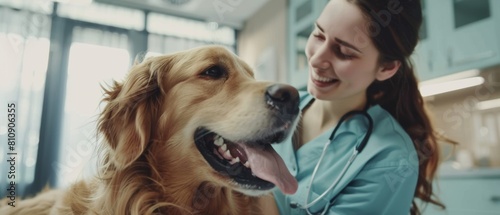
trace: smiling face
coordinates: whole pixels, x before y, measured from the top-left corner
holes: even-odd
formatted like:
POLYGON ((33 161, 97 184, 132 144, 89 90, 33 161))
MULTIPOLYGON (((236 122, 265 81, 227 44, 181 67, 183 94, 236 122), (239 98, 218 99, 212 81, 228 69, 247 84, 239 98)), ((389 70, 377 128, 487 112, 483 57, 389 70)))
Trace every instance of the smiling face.
POLYGON ((168 81, 166 85, 171 87, 166 94, 164 115, 166 119, 160 131, 167 130, 175 131, 169 139, 178 140, 193 140, 194 144, 190 145, 183 141, 176 141, 169 145, 169 151, 179 152, 169 158, 185 159, 184 167, 188 167, 195 172, 206 176, 205 180, 214 182, 224 186, 230 185, 248 195, 257 195, 268 192, 275 185, 287 193, 294 192, 296 182, 288 172, 283 162, 270 145, 284 140, 292 131, 299 113, 298 102, 298 92, 291 86, 267 82, 259 82, 254 79, 252 69, 235 55, 222 48, 209 48, 187 52, 169 70, 167 76, 168 81), (212 167, 208 169, 206 163, 212 167))
POLYGON ((379 65, 378 61, 379 57, 379 53, 368 36, 364 33, 363 29, 366 29, 367 22, 361 11, 355 5, 344 0, 331 0, 326 6, 320 16, 316 21, 315 28, 308 40, 306 48, 306 55, 309 61, 309 72, 308 91, 316 98, 322 100, 337 100, 350 101, 356 103, 363 103, 366 99, 366 88, 375 80, 384 80, 388 78, 384 73, 385 69, 379 65))
POLYGON ((269 144, 281 142, 291 134, 297 123, 299 112, 299 96, 297 90, 291 86, 282 84, 256 81, 249 66, 235 55, 221 46, 208 46, 173 54, 151 58, 133 68, 123 83, 116 83, 113 89, 109 90, 105 99, 108 103, 100 119, 99 127, 110 147, 109 159, 119 171, 128 172, 127 169, 140 166, 142 171, 147 167, 159 175, 155 180, 169 189, 166 193, 188 192, 192 196, 199 185, 208 182, 212 185, 228 188, 250 195, 258 195, 269 192, 275 185, 286 193, 294 193, 297 188, 297 182, 288 171, 283 161, 269 144))

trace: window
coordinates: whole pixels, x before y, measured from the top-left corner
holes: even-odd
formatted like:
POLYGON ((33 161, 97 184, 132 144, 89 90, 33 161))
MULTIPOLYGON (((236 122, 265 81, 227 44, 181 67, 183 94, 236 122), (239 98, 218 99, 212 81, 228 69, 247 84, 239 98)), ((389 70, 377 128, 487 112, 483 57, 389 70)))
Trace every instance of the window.
POLYGON ((98 159, 97 144, 99 141, 96 135, 97 119, 98 115, 101 111, 99 107, 100 102, 103 96, 103 91, 100 87, 111 85, 113 80, 121 81, 124 77, 129 67, 130 56, 127 49, 78 42, 74 42, 71 46, 70 50, 68 66, 68 75, 65 100, 64 104, 63 123, 61 134, 61 143, 58 161, 52 166, 58 169, 59 175, 57 186, 64 187, 69 185, 82 177, 95 175, 98 159))
POLYGON ((128 29, 140 30, 144 30, 144 21, 145 17, 143 11, 104 4, 93 2, 95 3, 89 4, 60 4, 57 14, 62 17, 71 18, 69 19, 85 21, 98 24, 111 26, 123 28, 128 29))
POLYGON ((229 27, 219 27, 216 23, 208 22, 204 22, 154 13, 150 13, 148 16, 148 22, 147 29, 150 33, 148 40, 148 51, 160 53, 170 53, 203 45, 212 44, 217 44, 225 46, 230 50, 234 52, 236 43, 235 38, 235 30, 229 27))
MULTIPOLYGON (((42 108, 44 96, 45 79, 47 71, 50 45, 49 37, 50 27, 50 20, 48 16, 40 13, 35 13, 29 10, 18 11, 8 7, 0 7, 0 20, 9 20, 9 22, 0 22, 0 59, 2 83, 0 87, 0 97, 3 103, 14 103, 16 107, 16 146, 12 152, 16 153, 16 176, 15 183, 23 185, 31 183, 34 179, 34 172, 38 149, 42 108)), ((7 129, 7 125, 2 123, 0 129, 0 160, 7 160, 7 129)), ((7 173, 10 168, 7 162, 0 162, 0 172, 7 173)), ((5 184, 9 182, 7 177, 0 177, 0 184, 5 184)), ((7 113, 7 105, 0 105, 0 112, 7 113)), ((0 191, 0 197, 6 190, 4 189, 0 191)), ((17 190, 22 193, 22 187, 17 190)), ((22 5, 14 5, 21 7, 22 5)))

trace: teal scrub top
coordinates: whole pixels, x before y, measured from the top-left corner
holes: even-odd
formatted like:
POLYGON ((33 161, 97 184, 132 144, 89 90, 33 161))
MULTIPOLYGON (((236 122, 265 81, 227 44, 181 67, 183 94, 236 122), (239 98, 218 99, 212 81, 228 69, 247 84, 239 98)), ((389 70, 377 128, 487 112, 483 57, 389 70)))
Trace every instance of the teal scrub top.
MULTIPOLYGON (((380 106, 376 105, 369 108, 367 112, 373 119, 373 130, 369 140, 363 151, 358 155, 339 182, 327 195, 309 209, 312 212, 321 211, 332 198, 336 198, 326 214, 386 215, 405 215, 409 213, 417 182, 418 174, 418 157, 412 141, 409 136, 394 118, 380 106)), ((294 151, 290 136, 284 143, 272 145, 283 159, 288 169, 298 182, 298 191, 292 195, 285 195, 278 189, 273 190, 274 197, 281 215, 299 215, 307 214, 304 209, 290 207, 291 203, 305 204, 309 184, 314 169, 334 127, 294 151)), ((355 147, 363 138, 367 129, 367 120, 362 115, 356 115, 341 124, 337 133, 329 146, 317 172, 310 192, 309 203, 325 192, 337 178, 351 156, 355 147)), ((301 92, 301 110, 314 99, 311 95, 301 92)))

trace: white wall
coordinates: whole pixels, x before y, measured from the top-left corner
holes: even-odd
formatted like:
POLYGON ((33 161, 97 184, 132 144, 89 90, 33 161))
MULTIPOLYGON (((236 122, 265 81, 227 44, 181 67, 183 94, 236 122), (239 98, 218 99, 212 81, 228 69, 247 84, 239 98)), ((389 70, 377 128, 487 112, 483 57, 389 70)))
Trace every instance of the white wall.
POLYGON ((265 68, 274 68, 272 74, 262 74, 263 71, 256 70, 256 79, 267 80, 282 82, 286 82, 287 78, 287 59, 286 46, 287 36, 286 34, 287 0, 270 0, 253 16, 247 20, 244 27, 238 36, 238 52, 240 57, 244 60, 255 70, 261 62, 266 63, 265 68))

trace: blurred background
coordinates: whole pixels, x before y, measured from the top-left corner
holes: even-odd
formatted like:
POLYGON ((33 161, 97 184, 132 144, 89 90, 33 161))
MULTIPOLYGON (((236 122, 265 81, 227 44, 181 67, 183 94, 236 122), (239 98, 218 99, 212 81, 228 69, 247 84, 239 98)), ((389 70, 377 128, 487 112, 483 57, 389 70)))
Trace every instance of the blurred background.
MULTIPOLYGON (((148 56, 171 53, 207 44, 220 44, 237 54, 253 68, 257 79, 289 83, 303 90, 307 80, 307 61, 303 50, 315 20, 328 0, 92 0, 0 0, 0 185, 0 197, 7 196, 12 166, 7 160, 15 156, 16 195, 20 197, 33 195, 48 185, 52 187, 64 187, 81 178, 93 174, 96 168, 96 151, 95 120, 99 112, 103 86, 123 79, 137 55, 148 56), (7 119, 8 107, 12 102, 16 105, 16 145, 12 151, 8 146, 9 128, 7 119)), ((420 33, 421 39, 413 58, 421 88, 436 127, 441 134, 460 143, 455 147, 442 143, 440 152, 443 156, 434 188, 438 197, 449 207, 444 211, 432 206, 426 208, 424 214, 500 214, 500 0, 423 0, 424 23, 420 33)))

